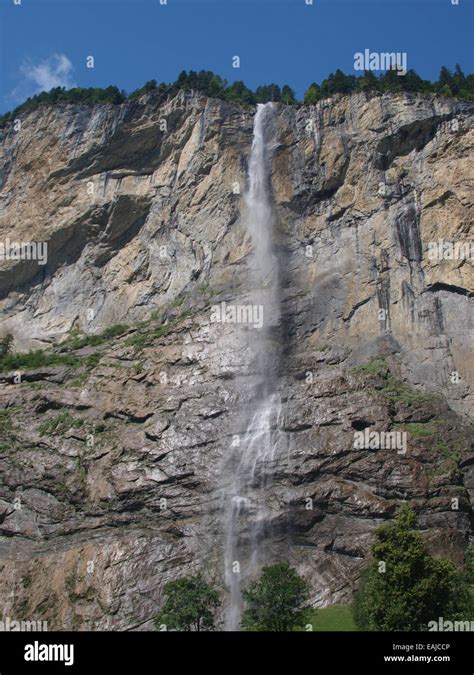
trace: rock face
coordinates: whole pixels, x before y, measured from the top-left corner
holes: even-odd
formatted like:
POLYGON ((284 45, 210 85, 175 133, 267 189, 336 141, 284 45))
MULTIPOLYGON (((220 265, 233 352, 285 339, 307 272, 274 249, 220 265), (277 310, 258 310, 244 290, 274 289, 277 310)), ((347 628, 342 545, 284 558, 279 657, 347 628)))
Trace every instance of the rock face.
MULTIPOLYGON (((212 305, 245 303, 247 265, 251 244, 241 221, 254 111, 183 92, 170 100, 147 99, 118 106, 40 108, 4 130, 1 146, 1 242, 48 241, 48 262, 7 260, 0 263, 1 331, 13 334, 15 351, 42 348, 57 355, 56 363, 0 374, 0 610, 4 617, 48 620, 50 629, 149 629, 166 581, 202 569, 217 585, 222 584, 222 504, 227 482, 222 470, 230 444, 245 432, 258 382, 251 344, 251 326, 211 322, 212 305)), ((272 559, 288 559, 311 580, 313 605, 350 601, 376 526, 393 515, 403 500, 417 510, 419 524, 433 553, 461 561, 469 532, 473 476, 473 260, 447 256, 430 260, 430 242, 470 243, 471 204, 469 158, 473 143, 473 105, 445 99, 403 94, 369 98, 359 93, 306 107, 278 107, 274 117, 272 187, 282 291, 277 371, 285 442, 269 471, 266 496, 273 523, 272 559), (354 447, 355 433, 367 431, 406 433, 407 448, 354 447)))

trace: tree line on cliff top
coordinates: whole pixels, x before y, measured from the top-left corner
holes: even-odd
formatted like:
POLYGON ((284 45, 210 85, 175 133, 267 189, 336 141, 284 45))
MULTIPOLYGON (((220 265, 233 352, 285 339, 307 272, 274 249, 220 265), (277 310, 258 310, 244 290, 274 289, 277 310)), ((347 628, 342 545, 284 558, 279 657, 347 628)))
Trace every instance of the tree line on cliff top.
POLYGON ((178 91, 198 91, 208 96, 244 105, 251 105, 273 101, 288 105, 306 104, 310 105, 337 94, 348 94, 354 92, 383 93, 410 92, 433 93, 452 98, 474 101, 474 74, 465 75, 458 64, 452 72, 446 66, 442 66, 437 82, 422 79, 412 68, 403 76, 395 70, 387 70, 378 77, 371 71, 366 71, 358 77, 345 74, 339 69, 332 73, 320 84, 312 83, 305 92, 303 101, 298 101, 292 88, 286 84, 281 87, 276 84, 261 85, 253 91, 247 87, 243 81, 236 81, 229 85, 227 81, 210 71, 182 71, 174 83, 168 84, 150 80, 142 87, 128 94, 114 86, 103 88, 74 88, 67 90, 63 87, 57 87, 29 98, 14 110, 0 117, 0 127, 16 118, 19 114, 33 110, 42 105, 62 103, 85 104, 119 104, 137 99, 146 94, 153 94, 164 98, 175 95, 178 91))

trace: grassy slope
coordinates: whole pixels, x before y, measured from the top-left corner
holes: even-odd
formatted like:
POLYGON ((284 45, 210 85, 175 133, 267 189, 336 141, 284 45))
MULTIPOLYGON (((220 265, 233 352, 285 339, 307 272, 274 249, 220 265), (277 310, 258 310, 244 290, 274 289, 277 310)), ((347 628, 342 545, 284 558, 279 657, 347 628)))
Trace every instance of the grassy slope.
POLYGON ((354 624, 350 605, 333 605, 328 607, 315 610, 309 622, 313 627, 313 632, 332 631, 355 631, 357 630, 354 624))

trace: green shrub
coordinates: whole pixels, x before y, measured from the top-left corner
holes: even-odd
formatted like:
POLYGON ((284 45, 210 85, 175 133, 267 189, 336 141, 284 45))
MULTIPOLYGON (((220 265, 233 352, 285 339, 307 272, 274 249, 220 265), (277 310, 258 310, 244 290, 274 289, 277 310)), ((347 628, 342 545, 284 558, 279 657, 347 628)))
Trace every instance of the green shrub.
POLYGON ((386 386, 381 391, 382 395, 386 398, 410 405, 413 404, 420 404, 433 402, 436 398, 435 395, 428 392, 423 392, 415 389, 409 385, 398 380, 388 375, 386 386))
POLYGON ((41 350, 36 350, 23 353, 9 354, 0 359, 0 371, 26 370, 52 366, 59 366, 63 365, 70 366, 77 366, 80 362, 77 358, 71 355, 58 354, 41 350))
POLYGON ((132 346, 138 348, 142 348, 151 345, 155 340, 165 336, 169 333, 174 326, 174 322, 169 322, 169 323, 161 325, 155 328, 142 332, 138 331, 124 342, 126 346, 132 346))
POLYGON ((72 350, 77 350, 89 346, 98 346, 124 334, 129 328, 129 326, 122 324, 114 324, 97 334, 81 335, 72 337, 62 345, 72 350))
MULTIPOLYGON (((159 320, 160 314, 155 311, 151 316, 150 320, 143 322, 138 330, 125 341, 125 346, 130 346, 141 349, 152 344, 156 340, 161 338, 167 335, 179 325, 179 323, 193 315, 190 309, 182 312, 179 316, 170 320, 166 323, 162 323, 158 326, 150 327, 151 322, 159 320)), ((171 306, 177 307, 182 304, 174 302, 171 306)))
POLYGON ((460 462, 463 456, 468 450, 468 446, 467 441, 459 440, 451 440, 449 441, 439 441, 436 445, 436 449, 441 452, 443 456, 457 464, 460 462))
POLYGON ((385 360, 380 357, 376 357, 366 364, 353 368, 352 373, 378 377, 384 381, 384 385, 379 390, 382 396, 389 400, 395 401, 409 405, 433 402, 437 398, 434 394, 417 390, 412 386, 393 377, 385 360))
POLYGON ((405 423, 397 424, 396 426, 409 433, 414 436, 426 437, 430 437, 436 434, 436 430, 431 425, 427 423, 417 422, 412 422, 410 423, 405 423))
POLYGON ((381 377, 386 378, 389 371, 388 366, 384 359, 379 357, 374 358, 366 364, 355 367, 352 371, 357 374, 363 374, 377 376, 381 377))
POLYGON ((38 430, 40 436, 49 435, 61 435, 73 428, 81 428, 85 421, 79 418, 75 418, 68 412, 64 412, 54 417, 44 421, 39 427, 38 430))

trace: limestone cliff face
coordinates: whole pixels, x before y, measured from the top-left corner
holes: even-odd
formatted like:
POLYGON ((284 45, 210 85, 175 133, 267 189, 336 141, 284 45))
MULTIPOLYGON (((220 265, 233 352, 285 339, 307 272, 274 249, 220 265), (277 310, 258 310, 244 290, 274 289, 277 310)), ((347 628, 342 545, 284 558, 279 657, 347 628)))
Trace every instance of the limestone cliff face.
MULTIPOLYGON (((0 261, 1 329, 14 335, 16 351, 41 348, 75 356, 75 364, 24 371, 19 384, 13 373, 0 374, 1 441, 0 450, 0 608, 3 615, 50 620, 50 628, 149 628, 165 582, 203 567, 222 584, 222 469, 228 447, 245 430, 256 382, 248 325, 210 322, 211 305, 245 302, 249 239, 241 221, 254 111, 183 92, 171 100, 147 100, 115 106, 41 108, 21 119, 21 129, 5 128, 1 144, 1 192, 0 241, 48 241, 48 262, 0 261), (96 334, 116 323, 127 324, 119 334, 79 348, 70 334, 96 334)), ((273 516, 272 556, 291 560, 311 580, 314 605, 350 600, 375 526, 393 514, 401 500, 408 500, 419 514, 419 524, 434 552, 461 560, 470 523, 470 494, 472 490, 473 338, 473 272, 470 260, 428 258, 429 242, 470 242, 473 106, 445 99, 404 94, 367 98, 362 94, 322 102, 313 107, 277 107, 273 124, 272 191, 282 288, 278 372, 286 447, 274 464, 267 497, 273 516), (355 430, 407 431, 408 451, 353 448, 355 430)))

